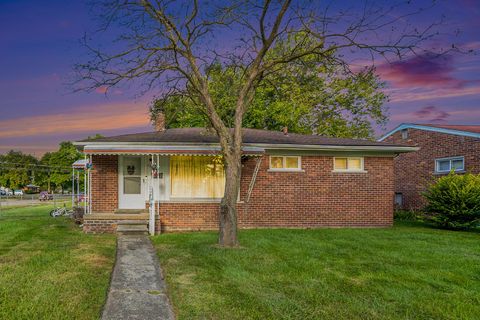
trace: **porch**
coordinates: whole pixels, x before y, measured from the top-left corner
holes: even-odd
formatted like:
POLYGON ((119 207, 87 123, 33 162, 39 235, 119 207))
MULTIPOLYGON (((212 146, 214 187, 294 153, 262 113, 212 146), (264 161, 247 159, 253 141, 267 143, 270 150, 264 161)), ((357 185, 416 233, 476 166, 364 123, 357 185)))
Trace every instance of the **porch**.
MULTIPOLYGON (((223 196, 225 180, 223 165, 218 147, 201 148, 195 147, 169 147, 153 147, 148 150, 119 149, 111 150, 103 150, 85 147, 85 152, 92 166, 88 193, 91 197, 91 210, 84 216, 84 231, 90 233, 110 233, 121 232, 125 230, 143 232, 147 231, 151 234, 159 233, 164 228, 161 221, 170 221, 172 212, 190 216, 192 220, 201 219, 202 215, 194 216, 199 211, 208 212, 208 219, 203 224, 214 229, 218 223, 212 219, 212 211, 217 212, 220 200, 223 196), (160 212, 162 208, 164 213, 160 220, 160 212)), ((264 151, 258 148, 247 148, 244 152, 245 157, 261 156, 264 151)))

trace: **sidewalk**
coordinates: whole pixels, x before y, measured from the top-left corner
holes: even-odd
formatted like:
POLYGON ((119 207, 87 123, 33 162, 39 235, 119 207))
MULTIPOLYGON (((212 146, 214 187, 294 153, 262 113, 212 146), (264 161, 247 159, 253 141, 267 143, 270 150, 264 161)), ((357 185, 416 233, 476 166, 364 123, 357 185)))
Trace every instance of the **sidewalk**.
POLYGON ((117 242, 117 256, 109 291, 102 317, 103 320, 112 319, 165 319, 169 320, 175 318, 170 304, 165 291, 165 285, 156 253, 150 241, 147 236, 123 236, 119 235, 117 242))

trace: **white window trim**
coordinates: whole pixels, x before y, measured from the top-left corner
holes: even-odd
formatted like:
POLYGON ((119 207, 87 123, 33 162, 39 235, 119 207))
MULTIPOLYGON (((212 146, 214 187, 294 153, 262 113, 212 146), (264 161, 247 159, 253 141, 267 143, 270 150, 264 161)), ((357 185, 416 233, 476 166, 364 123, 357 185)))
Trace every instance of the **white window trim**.
POLYGON ((347 173, 364 173, 368 172, 364 169, 364 157, 351 157, 345 156, 347 157, 333 157, 333 168, 332 172, 347 173), (347 160, 347 168, 348 166, 348 159, 360 159, 361 163, 361 169, 336 169, 335 166, 335 162, 336 158, 346 158, 347 160))
POLYGON ((452 162, 455 160, 462 160, 463 164, 462 168, 454 170, 456 172, 464 172, 465 170, 465 161, 464 156, 454 156, 456 157, 451 157, 439 158, 435 159, 435 173, 449 173, 452 169, 452 162), (442 161, 446 161, 448 160, 450 164, 449 169, 450 170, 439 170, 439 162, 442 161))
POLYGON ((304 170, 302 170, 302 165, 301 156, 287 155, 288 156, 278 155, 270 155, 269 158, 269 167, 268 171, 271 172, 304 172, 304 170), (289 157, 296 157, 298 162, 298 168, 285 168, 286 164, 286 158, 288 158, 289 157), (272 168, 272 157, 282 157, 283 168, 272 168))

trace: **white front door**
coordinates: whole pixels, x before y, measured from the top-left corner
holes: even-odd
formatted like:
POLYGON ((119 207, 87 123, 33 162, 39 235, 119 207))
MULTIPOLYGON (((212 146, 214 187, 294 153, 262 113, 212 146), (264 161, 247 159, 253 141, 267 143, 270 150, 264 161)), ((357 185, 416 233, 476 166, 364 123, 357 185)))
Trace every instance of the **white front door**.
POLYGON ((144 174, 144 157, 136 156, 119 156, 119 200, 118 198, 119 205, 119 209, 145 209, 145 197, 144 174))

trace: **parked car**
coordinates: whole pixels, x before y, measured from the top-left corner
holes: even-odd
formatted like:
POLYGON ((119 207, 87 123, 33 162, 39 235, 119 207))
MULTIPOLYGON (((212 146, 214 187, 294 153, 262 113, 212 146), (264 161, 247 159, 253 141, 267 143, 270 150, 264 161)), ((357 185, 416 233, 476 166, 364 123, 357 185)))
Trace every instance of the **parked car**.
POLYGON ((0 196, 6 196, 6 191, 4 190, 0 190, 0 196))
POLYGON ((13 196, 13 191, 11 190, 5 190, 5 192, 6 194, 4 195, 9 196, 13 196))
POLYGON ((23 196, 24 194, 23 190, 14 190, 14 195, 17 196, 23 196))
POLYGON ((40 201, 44 201, 53 200, 53 194, 51 194, 46 191, 41 191, 39 195, 39 199, 40 201))

